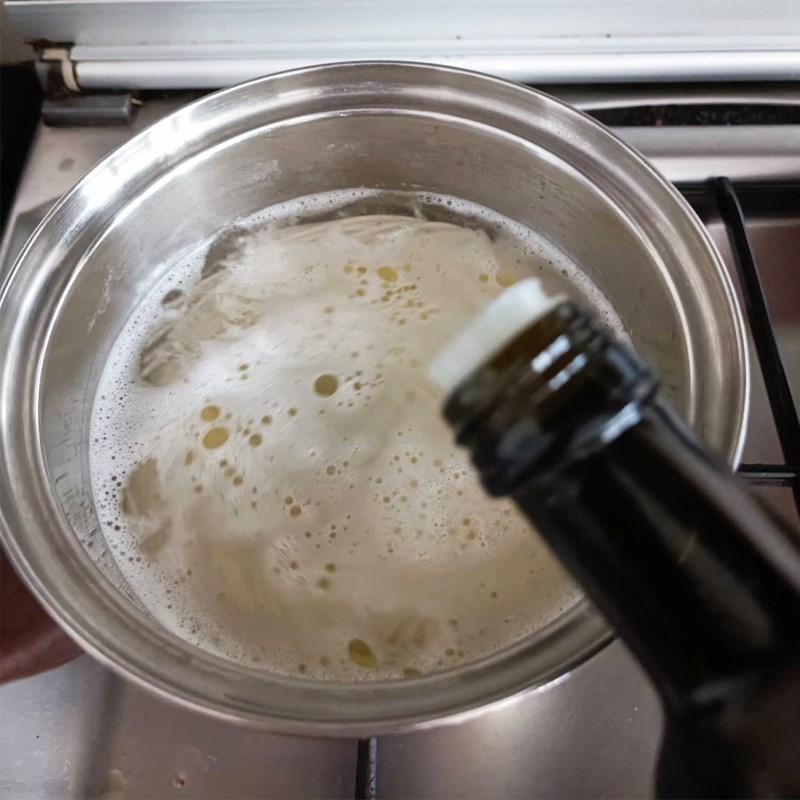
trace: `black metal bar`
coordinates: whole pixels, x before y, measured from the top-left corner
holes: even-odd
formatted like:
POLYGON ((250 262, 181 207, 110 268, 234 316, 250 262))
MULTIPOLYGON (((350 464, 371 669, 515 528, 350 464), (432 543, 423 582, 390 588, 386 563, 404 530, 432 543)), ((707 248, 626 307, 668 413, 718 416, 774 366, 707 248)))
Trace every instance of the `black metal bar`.
MULTIPOLYGON (((736 183, 734 187, 735 193, 743 212, 748 218, 755 217, 795 216, 800 214, 800 181, 771 181, 763 182, 753 181, 736 183)), ((683 182, 675 185, 702 218, 715 209, 714 195, 706 182, 683 182)))
MULTIPOLYGON (((712 182, 718 209, 726 228, 743 288, 744 298, 753 338, 784 459, 789 464, 800 464, 800 422, 779 352, 767 303, 750 244, 743 212, 734 187, 727 178, 717 178, 712 182)), ((800 514, 800 482, 794 479, 792 489, 796 506, 800 514)))
POLYGON ((791 487, 800 479, 800 470, 796 467, 785 465, 759 464, 741 464, 737 472, 744 481, 752 485, 765 485, 791 487))
POLYGON ((354 800, 376 800, 377 794, 377 740, 374 736, 368 739, 359 739, 357 747, 356 782, 354 800))

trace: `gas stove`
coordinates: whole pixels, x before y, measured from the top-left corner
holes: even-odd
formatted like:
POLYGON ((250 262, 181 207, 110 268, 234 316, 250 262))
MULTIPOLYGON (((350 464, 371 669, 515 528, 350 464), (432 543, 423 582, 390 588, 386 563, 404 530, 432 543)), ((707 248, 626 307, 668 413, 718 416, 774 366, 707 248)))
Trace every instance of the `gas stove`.
MULTIPOLYGON (((617 641, 561 679, 458 724, 373 740, 318 740, 283 737, 232 726, 174 706, 122 680, 84 654, 66 665, 0 687, 1 795, 11 798, 95 797, 116 798, 373 797, 649 797, 661 723, 658 701, 645 676, 617 641)), ((800 403, 800 115, 800 90, 788 83, 591 85, 579 74, 580 83, 557 83, 543 88, 597 116, 677 184, 707 226, 729 268, 747 316, 753 371, 748 436, 740 472, 778 511, 797 522, 800 505, 800 426, 796 412, 800 403)), ((199 89, 219 84, 186 71, 199 69, 197 60, 172 74, 169 91, 140 74, 136 94, 124 86, 143 65, 138 55, 119 66, 134 45, 119 42, 105 61, 118 64, 98 78, 103 49, 87 45, 74 61, 50 53, 42 71, 55 74, 60 91, 71 77, 105 90, 98 95, 49 93, 9 217, 0 253, 0 283, 26 240, 52 204, 102 157, 139 131, 193 99, 199 89)), ((23 24, 37 3, 20 1, 23 24)), ((571 78, 556 70, 556 80, 571 78)), ((210 13, 222 3, 208 3, 210 13)))

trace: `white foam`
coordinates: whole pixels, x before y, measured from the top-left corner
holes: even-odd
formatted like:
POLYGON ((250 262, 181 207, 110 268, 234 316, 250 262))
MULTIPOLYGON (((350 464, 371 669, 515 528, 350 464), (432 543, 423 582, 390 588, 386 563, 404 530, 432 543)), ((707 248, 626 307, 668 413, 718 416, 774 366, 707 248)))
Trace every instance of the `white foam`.
POLYGON ((495 650, 544 625, 575 600, 574 588, 511 504, 488 499, 440 416, 441 395, 427 381, 424 368, 439 347, 502 290, 510 274, 538 276, 550 294, 566 292, 614 320, 603 297, 556 248, 509 221, 455 198, 424 197, 424 202, 487 222, 495 234, 412 217, 374 217, 283 227, 284 223, 370 199, 373 193, 356 190, 295 201, 244 220, 238 249, 211 247, 222 270, 198 282, 211 243, 171 267, 126 324, 105 366, 92 415, 90 467, 99 516, 109 547, 133 591, 164 626, 197 645, 242 663, 322 679, 375 679, 446 668, 495 650), (215 427, 225 427, 229 438, 215 450, 203 446, 204 437, 215 427), (320 376, 336 376, 335 392, 326 397, 314 389, 320 376), (372 660, 349 650, 354 640, 368 644, 372 660), (149 342, 147 379, 139 373, 139 356, 149 342), (218 420, 203 421, 201 411, 211 404, 220 408, 218 420), (185 294, 164 307, 161 299, 175 289, 185 294), (127 515, 121 508, 127 486, 127 515))

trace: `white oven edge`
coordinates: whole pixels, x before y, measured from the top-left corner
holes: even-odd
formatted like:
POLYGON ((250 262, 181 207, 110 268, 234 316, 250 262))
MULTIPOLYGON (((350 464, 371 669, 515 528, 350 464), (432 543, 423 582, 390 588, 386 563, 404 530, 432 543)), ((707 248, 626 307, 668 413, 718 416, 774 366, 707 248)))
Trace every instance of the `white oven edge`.
MULTIPOLYGON (((409 52, 403 55, 402 60, 435 63, 479 71, 522 82, 538 84, 572 83, 783 80, 800 77, 800 48, 792 51, 700 52, 556 53, 447 55, 409 52)), ((114 58, 116 54, 103 47, 103 58, 90 46, 72 50, 73 67, 79 87, 84 90, 114 89, 119 90, 142 89, 217 89, 285 70, 338 61, 386 59, 385 52, 357 52, 346 58, 321 55, 236 58, 194 57, 149 59, 145 58, 114 58)))
POLYGON ((800 79, 800 9, 796 0, 493 0, 258 0, 6 0, 6 11, 27 40, 66 47, 82 89, 213 89, 294 67, 337 61, 364 59, 428 61, 473 69, 525 82, 550 83, 782 80, 800 79))

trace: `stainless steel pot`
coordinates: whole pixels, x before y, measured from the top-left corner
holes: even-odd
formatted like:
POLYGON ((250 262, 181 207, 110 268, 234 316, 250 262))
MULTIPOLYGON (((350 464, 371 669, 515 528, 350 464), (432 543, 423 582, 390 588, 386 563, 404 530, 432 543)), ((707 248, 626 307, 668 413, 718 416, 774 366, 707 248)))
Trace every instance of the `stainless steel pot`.
POLYGON ((707 234, 677 192, 632 151, 590 118, 541 93, 480 75, 423 65, 363 63, 307 69, 263 79, 206 97, 159 122, 104 160, 55 207, 24 249, 0 296, 0 527, 4 546, 39 599, 82 646, 119 672, 171 698, 228 719, 296 733, 357 735, 414 727, 475 712, 561 675, 609 640, 609 630, 587 602, 579 602, 544 629, 506 649, 466 666, 413 680, 355 684, 328 684, 246 669, 195 648, 164 630, 133 597, 104 546, 90 490, 87 433, 96 386, 107 352, 125 320, 172 260, 236 219, 277 202, 320 191, 359 186, 445 193, 480 203, 544 234, 574 259, 612 302, 636 346, 659 370, 669 395, 709 443, 735 463, 743 440, 748 392, 748 367, 742 322, 726 273, 707 234))

